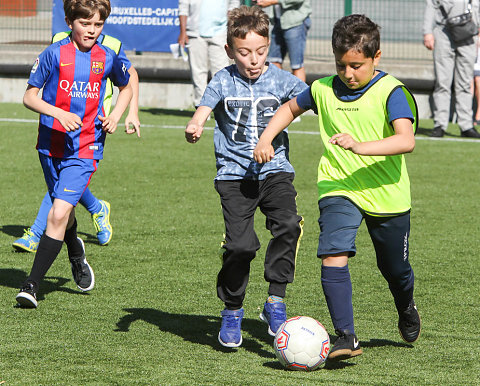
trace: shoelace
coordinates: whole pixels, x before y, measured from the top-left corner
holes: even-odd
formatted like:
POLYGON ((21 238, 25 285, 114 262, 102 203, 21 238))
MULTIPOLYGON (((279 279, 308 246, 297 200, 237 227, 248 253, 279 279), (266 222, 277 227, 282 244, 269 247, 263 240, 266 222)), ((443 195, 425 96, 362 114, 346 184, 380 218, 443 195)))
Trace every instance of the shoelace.
POLYGON ((31 228, 27 228, 29 229, 24 229, 24 234, 21 238, 21 239, 28 240, 29 240, 29 238, 34 236, 34 234, 31 230, 31 228))
POLYGON ((240 318, 232 315, 228 316, 227 315, 226 322, 226 327, 229 328, 237 328, 238 324, 238 322, 240 318))
POLYGON ((72 259, 71 262, 75 267, 75 271, 78 277, 76 278, 86 277, 87 275, 87 271, 86 267, 83 266, 81 262, 81 259, 72 259))
POLYGON ((102 228, 106 228, 107 226, 106 224, 105 213, 102 211, 92 215, 94 220, 94 225, 97 232, 98 233, 102 228))

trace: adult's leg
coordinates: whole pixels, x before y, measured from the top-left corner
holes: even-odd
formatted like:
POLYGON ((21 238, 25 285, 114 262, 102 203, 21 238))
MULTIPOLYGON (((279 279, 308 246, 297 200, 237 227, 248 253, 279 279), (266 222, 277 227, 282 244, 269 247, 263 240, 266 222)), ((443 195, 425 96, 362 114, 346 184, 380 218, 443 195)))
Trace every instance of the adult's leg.
POLYGON ((455 63, 455 52, 451 45, 448 35, 440 28, 434 28, 435 46, 433 53, 434 61, 434 65, 435 85, 433 94, 434 106, 433 117, 434 115, 434 127, 438 127, 445 131, 447 130, 449 120, 451 101, 451 92, 455 63))
POLYGON ((462 132, 463 131, 470 130, 473 126, 473 97, 470 86, 473 78, 474 78, 474 65, 477 52, 476 41, 472 39, 472 44, 463 45, 456 48, 454 84, 455 96, 455 109, 457 113, 457 122, 462 132))
POLYGON ((194 102, 196 107, 199 104, 207 85, 208 73, 208 48, 207 43, 202 37, 189 37, 189 61, 193 86, 194 88, 194 102))

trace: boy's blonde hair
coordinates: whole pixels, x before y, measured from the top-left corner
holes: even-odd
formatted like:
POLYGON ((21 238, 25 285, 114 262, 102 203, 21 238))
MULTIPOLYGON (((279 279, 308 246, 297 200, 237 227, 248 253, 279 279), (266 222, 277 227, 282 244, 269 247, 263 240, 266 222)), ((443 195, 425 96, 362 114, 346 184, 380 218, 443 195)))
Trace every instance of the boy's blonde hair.
POLYGON ((110 14, 111 10, 110 0, 64 0, 64 10, 66 18, 71 22, 77 19, 81 18, 86 19, 90 19, 98 11, 100 15, 100 19, 104 21, 107 19, 110 14))
POLYGON ((233 39, 236 38, 244 39, 249 32, 253 32, 268 39, 269 37, 269 19, 267 14, 258 6, 248 7, 243 5, 230 11, 228 14, 227 35, 227 45, 232 48, 233 46, 233 39))

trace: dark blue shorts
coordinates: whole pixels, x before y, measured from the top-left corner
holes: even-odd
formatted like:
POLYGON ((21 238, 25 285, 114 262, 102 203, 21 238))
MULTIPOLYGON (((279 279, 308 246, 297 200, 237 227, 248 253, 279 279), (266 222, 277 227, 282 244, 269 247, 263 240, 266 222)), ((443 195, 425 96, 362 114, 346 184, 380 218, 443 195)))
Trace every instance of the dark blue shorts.
POLYGON ((320 232, 317 256, 330 255, 345 252, 351 257, 356 254, 356 248, 355 241, 358 229, 364 218, 378 258, 408 261, 409 250, 408 241, 410 230, 410 213, 403 214, 390 217, 379 217, 368 215, 348 199, 343 197, 324 197, 319 202, 320 215, 319 220, 320 232))
POLYGON ((82 195, 89 183, 93 174, 97 168, 97 161, 92 159, 69 159, 55 158, 39 153, 39 157, 42 167, 49 192, 52 199, 57 198, 68 202, 74 206, 76 206, 82 195))

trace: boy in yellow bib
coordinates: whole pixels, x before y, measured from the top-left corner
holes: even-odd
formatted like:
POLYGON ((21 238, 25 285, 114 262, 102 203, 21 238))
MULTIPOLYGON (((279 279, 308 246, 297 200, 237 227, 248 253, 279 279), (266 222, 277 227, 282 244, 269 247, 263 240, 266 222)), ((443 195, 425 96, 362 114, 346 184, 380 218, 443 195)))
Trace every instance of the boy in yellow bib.
POLYGON ((414 276, 408 258, 409 254, 410 212, 411 206, 410 185, 403 153, 412 152, 415 146, 414 135, 418 120, 416 104, 412 95, 400 81, 376 68, 381 56, 379 27, 364 15, 348 15, 337 21, 333 29, 332 43, 337 75, 316 80, 307 90, 283 105, 274 116, 260 138, 254 151, 254 159, 258 162, 268 162, 275 156, 270 142, 295 118, 310 108, 318 114, 320 130, 324 151, 318 167, 319 223, 321 229, 317 254, 322 260, 322 286, 333 324, 338 337, 329 354, 330 359, 341 360, 360 355, 362 351, 354 329, 351 280, 348 268, 348 259, 356 254, 355 240, 358 228, 364 218, 376 252, 377 265, 389 285, 399 316, 398 326, 401 337, 410 344, 416 341, 420 333, 421 323, 413 298, 414 276))

